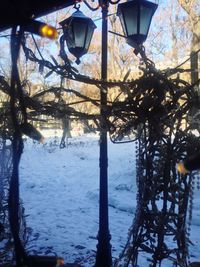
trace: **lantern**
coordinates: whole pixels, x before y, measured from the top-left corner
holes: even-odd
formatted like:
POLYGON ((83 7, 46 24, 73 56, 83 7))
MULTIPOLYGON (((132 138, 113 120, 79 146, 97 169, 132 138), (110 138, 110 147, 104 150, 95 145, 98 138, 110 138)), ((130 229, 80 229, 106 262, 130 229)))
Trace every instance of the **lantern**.
POLYGON ((76 63, 79 64, 80 62, 79 58, 84 55, 88 51, 89 47, 93 34, 94 30, 96 26, 92 20, 88 17, 87 17, 78 9, 77 11, 72 14, 72 16, 60 22, 61 25, 64 33, 64 37, 69 51, 77 58, 76 63))
POLYGON ((153 15, 154 14, 156 10, 158 5, 148 1, 144 0, 132 0, 118 5, 117 15, 119 16, 125 36, 127 37, 127 43, 134 47, 136 45, 134 44, 139 45, 141 44, 146 40, 150 26, 153 15))

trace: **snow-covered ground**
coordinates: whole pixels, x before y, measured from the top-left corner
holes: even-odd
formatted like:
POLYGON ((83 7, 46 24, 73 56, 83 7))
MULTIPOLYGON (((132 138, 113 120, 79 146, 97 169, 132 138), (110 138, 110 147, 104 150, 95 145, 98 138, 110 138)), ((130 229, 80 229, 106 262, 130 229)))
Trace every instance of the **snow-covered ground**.
MULTIPOLYGON (((24 203, 27 216, 27 225, 33 229, 33 241, 29 243, 28 249, 32 252, 37 251, 42 254, 55 252, 58 255, 64 257, 66 262, 73 262, 78 261, 85 267, 90 267, 94 264, 97 241, 96 237, 98 232, 99 166, 99 153, 98 136, 82 136, 69 139, 68 148, 60 149, 58 145, 59 141, 57 132, 53 138, 47 139, 44 145, 33 143, 30 139, 26 142, 20 165, 20 193, 24 203)), ((122 250, 127 238, 127 233, 133 219, 136 203, 136 193, 137 189, 135 179, 135 143, 121 144, 117 145, 109 142, 109 216, 112 250, 113 258, 116 258, 122 250)), ((194 202, 195 205, 192 225, 191 238, 194 244, 190 249, 193 261, 198 259, 200 243, 199 228, 200 230, 200 192, 196 192, 194 202)))

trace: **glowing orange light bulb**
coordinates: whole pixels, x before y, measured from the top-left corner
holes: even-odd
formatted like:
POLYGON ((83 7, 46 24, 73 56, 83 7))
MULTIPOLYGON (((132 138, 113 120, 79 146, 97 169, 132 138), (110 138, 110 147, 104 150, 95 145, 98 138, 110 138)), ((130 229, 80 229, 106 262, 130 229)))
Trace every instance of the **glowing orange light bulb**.
POLYGON ((57 263, 56 267, 60 267, 64 265, 64 259, 60 257, 57 258, 57 263))
POLYGON ((180 174, 184 174, 188 173, 188 170, 187 170, 182 162, 181 162, 177 164, 177 169, 180 174))
POLYGON ((56 28, 53 27, 46 24, 44 24, 40 27, 40 31, 39 29, 41 36, 46 37, 50 39, 57 39, 58 37, 58 33, 56 29, 56 28))

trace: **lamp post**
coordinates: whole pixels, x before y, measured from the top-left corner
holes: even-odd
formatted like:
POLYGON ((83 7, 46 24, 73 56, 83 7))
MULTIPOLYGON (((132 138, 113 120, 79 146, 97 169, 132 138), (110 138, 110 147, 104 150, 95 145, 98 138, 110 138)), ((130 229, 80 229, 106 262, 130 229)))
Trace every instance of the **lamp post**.
MULTIPOLYGON (((100 156, 99 160, 100 172, 100 183, 99 206, 99 223, 98 242, 97 249, 96 262, 95 267, 110 267, 112 264, 111 247, 110 242, 111 236, 109 230, 108 205, 108 159, 107 152, 108 150, 107 133, 105 122, 106 117, 105 110, 107 103, 107 87, 104 85, 103 89, 100 93, 100 98, 101 102, 100 109, 101 120, 100 125, 101 129, 100 136, 100 156)), ((108 6, 109 4, 107 0, 103 0, 102 3, 102 41, 101 39, 102 44, 101 63, 101 76, 102 80, 107 80, 107 58, 108 26, 108 22, 107 18, 108 12, 108 6)))
MULTIPOLYGON (((106 119, 107 93, 108 87, 104 84, 100 94, 100 113, 101 117, 100 126, 100 156, 99 160, 100 174, 99 214, 99 224, 98 239, 96 259, 95 267, 111 267, 112 263, 111 245, 110 242, 111 236, 109 230, 108 203, 108 152, 107 131, 105 123, 106 119)), ((142 44, 146 40, 152 17, 157 7, 157 5, 145 0, 133 0, 118 5, 118 11, 117 13, 120 18, 126 39, 129 44, 134 47, 142 44)), ((63 28, 64 34, 69 51, 78 58, 77 62, 79 65, 79 58, 87 52, 95 27, 91 20, 84 15, 78 10, 79 14, 75 12, 71 17, 61 22, 63 28), (80 29, 84 28, 84 34, 80 29), (81 43, 83 47, 79 47, 81 43), (87 21, 87 28, 85 25, 87 21)), ((108 19, 107 21, 109 4, 116 4, 120 2, 120 0, 114 2, 111 0, 98 0, 98 8, 91 8, 91 10, 95 10, 101 7, 102 11, 102 38, 101 42, 102 46, 101 61, 101 76, 102 80, 107 80, 107 59, 108 27, 108 19)), ((84 2, 90 9, 90 5, 85 1, 84 2)))

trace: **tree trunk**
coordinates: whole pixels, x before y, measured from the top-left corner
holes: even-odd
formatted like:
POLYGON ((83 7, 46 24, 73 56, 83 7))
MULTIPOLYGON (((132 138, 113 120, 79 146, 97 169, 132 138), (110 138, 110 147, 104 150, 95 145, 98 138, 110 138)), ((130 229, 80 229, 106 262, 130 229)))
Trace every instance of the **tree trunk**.
MULTIPOLYGON (((196 83, 198 81, 199 77, 199 72, 198 68, 199 56, 200 53, 195 53, 200 50, 200 15, 198 12, 199 8, 198 7, 198 0, 192 0, 188 1, 184 0, 178 0, 178 1, 181 6, 185 11, 188 15, 188 17, 190 24, 192 34, 191 49, 191 67, 192 71, 191 76, 191 81, 192 83, 196 83)), ((199 85, 197 88, 198 91, 199 87, 199 85)))

